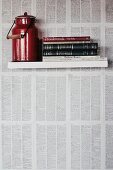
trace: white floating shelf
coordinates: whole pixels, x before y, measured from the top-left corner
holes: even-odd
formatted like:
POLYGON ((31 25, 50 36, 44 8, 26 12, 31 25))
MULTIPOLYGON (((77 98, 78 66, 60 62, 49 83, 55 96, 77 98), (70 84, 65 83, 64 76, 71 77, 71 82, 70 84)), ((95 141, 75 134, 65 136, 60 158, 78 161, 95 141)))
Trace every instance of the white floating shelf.
POLYGON ((9 62, 8 64, 8 68, 11 69, 18 69, 22 68, 25 69, 23 68, 27 69, 32 68, 30 69, 35 68, 39 69, 42 68, 82 68, 95 67, 99 68, 100 67, 108 67, 108 62, 106 58, 102 58, 104 59, 96 60, 78 60, 73 62, 67 61, 61 62, 63 61, 59 62, 9 62))

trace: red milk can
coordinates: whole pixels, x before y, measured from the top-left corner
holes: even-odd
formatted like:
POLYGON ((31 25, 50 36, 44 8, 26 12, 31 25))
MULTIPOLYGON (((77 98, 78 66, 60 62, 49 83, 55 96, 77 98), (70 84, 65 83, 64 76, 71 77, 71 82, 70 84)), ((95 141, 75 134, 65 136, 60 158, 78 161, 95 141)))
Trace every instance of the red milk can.
POLYGON ((24 15, 18 16, 16 17, 14 22, 7 35, 7 39, 12 39, 12 61, 32 61, 30 62, 36 61, 40 61, 40 57, 38 53, 38 30, 35 25, 36 19, 34 16, 27 15, 27 12, 25 12, 24 15), (9 35, 9 34, 12 28, 12 35, 9 35), (14 25, 15 23, 15 27, 14 25))

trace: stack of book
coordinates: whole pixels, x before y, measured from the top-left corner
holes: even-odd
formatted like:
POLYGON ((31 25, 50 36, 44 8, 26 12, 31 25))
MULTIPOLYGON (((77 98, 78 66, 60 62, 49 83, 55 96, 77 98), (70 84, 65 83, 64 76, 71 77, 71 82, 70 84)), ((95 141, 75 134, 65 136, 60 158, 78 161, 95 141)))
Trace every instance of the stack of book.
POLYGON ((78 37, 43 37, 43 61, 76 61, 78 59, 85 60, 89 60, 98 59, 101 57, 98 54, 98 43, 95 43, 91 41, 90 36, 82 36, 78 37))

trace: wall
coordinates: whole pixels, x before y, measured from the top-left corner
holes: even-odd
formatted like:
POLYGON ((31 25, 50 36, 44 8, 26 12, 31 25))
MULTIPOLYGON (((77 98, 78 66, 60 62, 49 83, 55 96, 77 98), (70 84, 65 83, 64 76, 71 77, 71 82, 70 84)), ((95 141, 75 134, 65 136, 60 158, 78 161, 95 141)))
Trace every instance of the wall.
POLYGON ((31 169, 36 170, 57 169, 61 170, 65 169, 69 170, 90 169, 111 169, 113 170, 113 86, 113 74, 112 65, 107 69, 59 69, 23 70, 10 70, 6 67, 11 58, 11 41, 6 39, 6 35, 13 21, 15 16, 22 14, 26 11, 35 16, 40 20, 40 29, 43 35, 50 36, 69 36, 90 35, 94 42, 98 42, 101 48, 100 51, 101 56, 105 56, 113 62, 113 0, 0 0, 0 23, 0 54, 1 58, 0 67, 0 102, 1 106, 0 111, 0 149, 0 170, 7 169, 31 169))

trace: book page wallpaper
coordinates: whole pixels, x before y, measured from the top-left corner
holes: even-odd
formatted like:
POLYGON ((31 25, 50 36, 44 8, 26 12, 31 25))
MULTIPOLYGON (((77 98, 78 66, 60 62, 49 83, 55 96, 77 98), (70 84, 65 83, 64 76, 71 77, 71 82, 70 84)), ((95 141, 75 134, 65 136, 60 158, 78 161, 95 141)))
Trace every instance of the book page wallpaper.
POLYGON ((0 84, 0 170, 85 170, 113 170, 113 67, 113 0, 0 0, 0 84), (23 14, 25 12, 38 18, 39 37, 46 36, 81 36, 90 35, 93 42, 98 42, 99 44, 101 57, 107 57, 110 63, 109 68, 103 69, 105 68, 61 69, 24 69, 12 70, 8 69, 8 61, 12 60, 11 40, 7 40, 6 36, 16 16, 23 14))

